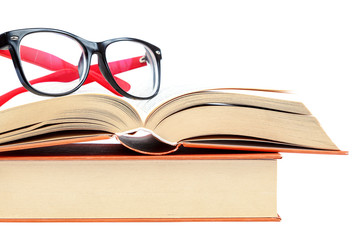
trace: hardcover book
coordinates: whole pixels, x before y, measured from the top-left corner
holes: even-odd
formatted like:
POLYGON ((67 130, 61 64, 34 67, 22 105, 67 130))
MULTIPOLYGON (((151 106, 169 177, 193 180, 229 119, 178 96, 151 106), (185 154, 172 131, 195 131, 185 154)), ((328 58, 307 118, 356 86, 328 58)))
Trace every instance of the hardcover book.
POLYGON ((276 171, 277 160, 282 157, 277 153, 259 153, 213 150, 199 150, 182 148, 175 153, 159 156, 139 154, 118 144, 72 144, 67 145, 0 153, 0 221, 9 222, 22 222, 31 221, 36 222, 107 221, 280 221, 277 211, 276 198, 276 171))
POLYGON ((315 153, 344 154, 331 140, 324 131, 317 120, 301 102, 287 100, 283 100, 284 93, 271 93, 272 97, 258 96, 263 91, 248 91, 204 90, 181 95, 166 101, 155 107, 144 117, 128 102, 118 97, 100 94, 83 94, 66 96, 23 105, 0 111, 0 151, 7 151, 96 140, 114 138, 129 148, 143 153, 162 154, 175 151, 181 146, 197 148, 209 148, 275 152, 304 152, 315 153), (148 134, 135 134, 145 130, 148 134))

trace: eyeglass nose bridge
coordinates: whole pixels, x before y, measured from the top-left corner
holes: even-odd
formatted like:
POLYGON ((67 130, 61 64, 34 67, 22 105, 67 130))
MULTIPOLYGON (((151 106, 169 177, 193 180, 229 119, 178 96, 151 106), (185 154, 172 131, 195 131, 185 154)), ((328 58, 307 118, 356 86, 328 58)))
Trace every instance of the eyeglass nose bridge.
POLYGON ((103 53, 99 51, 99 52, 94 53, 98 56, 98 63, 99 69, 101 73, 104 77, 114 89, 118 92, 123 95, 125 91, 119 87, 114 78, 106 61, 104 53, 103 53))
POLYGON ((128 96, 128 95, 125 90, 120 87, 116 82, 107 63, 107 61, 105 55, 105 51, 106 47, 104 43, 102 42, 95 42, 85 41, 84 43, 86 51, 87 51, 87 61, 86 72, 84 77, 84 81, 85 81, 88 75, 90 70, 90 66, 92 59, 93 55, 96 55, 98 60, 98 66, 100 71, 102 75, 115 91, 124 96, 124 95, 129 97, 132 98, 132 96, 128 96))

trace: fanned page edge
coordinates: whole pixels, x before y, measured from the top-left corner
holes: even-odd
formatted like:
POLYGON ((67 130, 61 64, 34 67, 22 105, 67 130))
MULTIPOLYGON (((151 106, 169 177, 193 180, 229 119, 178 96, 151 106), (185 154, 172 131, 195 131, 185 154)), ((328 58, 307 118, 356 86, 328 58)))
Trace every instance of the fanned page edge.
MULTIPOLYGON (((1 125, 11 125, 6 128, 1 129, 1 133, 12 131, 15 129, 21 128, 42 122, 45 122, 52 119, 59 118, 59 114, 71 111, 79 110, 83 110, 83 103, 89 103, 89 98, 94 102, 109 102, 107 106, 118 106, 117 109, 133 120, 135 119, 137 124, 131 127, 132 128, 142 127, 143 123, 139 113, 132 104, 119 97, 112 96, 112 95, 93 93, 88 93, 86 94, 77 94, 59 97, 21 105, 6 109, 0 111, 0 114, 5 115, 6 119, 2 118, 1 125), (26 120, 8 122, 7 119, 23 119, 23 116, 32 116, 25 119, 26 120), (32 114, 41 109, 49 109, 43 114, 32 114), (63 112, 59 111, 58 106, 60 105, 63 112), (77 103, 75 108, 73 103, 77 103), (119 106, 125 106, 123 108, 119 106)), ((82 117, 81 115, 76 117, 82 117)))

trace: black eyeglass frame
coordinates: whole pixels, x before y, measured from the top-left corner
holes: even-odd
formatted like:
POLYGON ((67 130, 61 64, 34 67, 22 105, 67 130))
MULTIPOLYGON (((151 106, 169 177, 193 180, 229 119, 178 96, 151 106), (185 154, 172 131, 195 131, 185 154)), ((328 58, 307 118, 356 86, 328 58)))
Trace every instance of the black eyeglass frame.
POLYGON ((54 97, 67 95, 73 93, 81 87, 85 81, 89 73, 91 60, 93 54, 98 54, 98 66, 103 76, 116 91, 125 97, 136 99, 151 99, 159 92, 160 86, 161 71, 160 62, 162 58, 160 49, 154 45, 140 39, 124 37, 122 38, 115 38, 100 42, 94 42, 87 40, 68 32, 59 29, 43 28, 30 28, 26 29, 20 29, 6 32, 0 35, 0 50, 9 50, 11 55, 16 72, 21 83, 27 90, 35 94, 43 96, 50 96, 54 97), (20 42, 26 35, 38 32, 46 32, 62 34, 78 42, 83 49, 86 60, 86 64, 85 73, 78 86, 71 90, 64 93, 46 93, 33 88, 26 78, 21 64, 20 55, 20 42), (106 48, 111 44, 120 41, 131 41, 143 44, 152 52, 153 56, 155 56, 158 76, 156 88, 152 95, 144 97, 136 96, 130 94, 122 89, 116 82, 112 75, 106 59, 106 48))

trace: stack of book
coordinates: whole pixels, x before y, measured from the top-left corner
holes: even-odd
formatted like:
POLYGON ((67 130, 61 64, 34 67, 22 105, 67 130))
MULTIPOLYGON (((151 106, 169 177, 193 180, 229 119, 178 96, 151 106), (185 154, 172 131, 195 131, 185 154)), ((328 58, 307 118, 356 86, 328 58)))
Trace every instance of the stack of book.
POLYGON ((51 99, 6 109, 0 112, 0 221, 280 221, 276 204, 277 159, 281 158, 280 152, 332 154, 345 154, 328 137, 316 119, 302 103, 283 99, 285 94, 265 91, 229 90, 204 90, 181 95, 166 101, 151 110, 145 118, 129 103, 117 97, 99 94, 80 94, 51 99), (92 142, 110 139, 120 144, 92 142))

